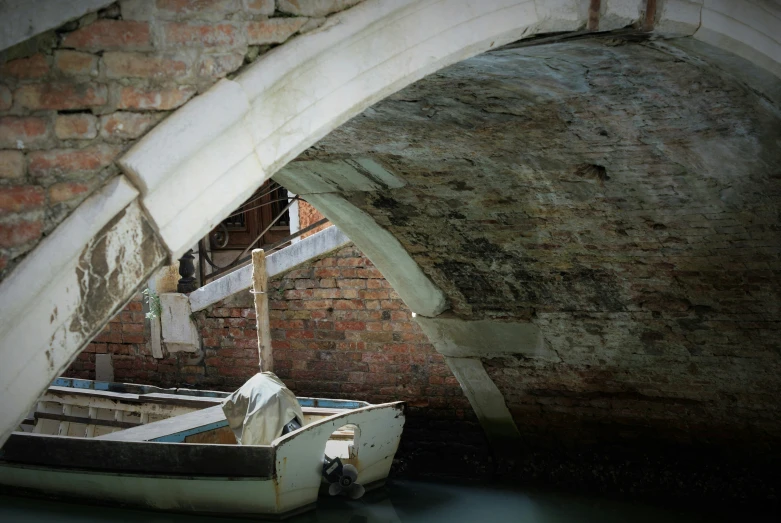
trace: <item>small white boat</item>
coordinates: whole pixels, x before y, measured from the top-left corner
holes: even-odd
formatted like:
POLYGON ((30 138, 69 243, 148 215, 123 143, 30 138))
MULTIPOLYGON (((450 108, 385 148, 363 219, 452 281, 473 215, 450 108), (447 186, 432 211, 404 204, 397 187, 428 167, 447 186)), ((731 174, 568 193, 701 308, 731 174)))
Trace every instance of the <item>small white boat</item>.
POLYGON ((369 490, 385 484, 402 433, 404 417, 402 402, 373 405, 358 401, 298 398, 304 417, 303 426, 272 441, 269 445, 238 445, 220 405, 229 394, 220 392, 174 389, 60 378, 45 392, 32 416, 11 436, 0 452, 0 491, 55 498, 170 511, 281 519, 314 508, 323 481, 323 455, 354 465, 358 472, 357 482, 369 490))

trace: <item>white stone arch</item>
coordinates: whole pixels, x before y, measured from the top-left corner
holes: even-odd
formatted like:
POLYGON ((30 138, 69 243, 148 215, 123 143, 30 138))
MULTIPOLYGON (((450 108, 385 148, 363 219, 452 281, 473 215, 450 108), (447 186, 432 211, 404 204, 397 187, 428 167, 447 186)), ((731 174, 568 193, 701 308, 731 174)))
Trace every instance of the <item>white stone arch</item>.
MULTIPOLYGON (((513 41, 551 32, 619 29, 628 26, 651 28, 659 37, 693 37, 739 55, 781 77, 781 8, 775 0, 600 0, 368 0, 354 8, 334 16, 319 30, 292 40, 265 55, 235 79, 224 80, 177 111, 143 139, 119 161, 127 176, 118 177, 86 201, 30 254, 0 286, 0 445, 47 385, 167 257, 175 259, 242 202, 265 180, 321 137, 382 98, 443 67, 513 41), (646 16, 647 5, 656 6, 656 12, 646 16)), ((426 316, 437 316, 445 306, 444 297, 391 235, 371 229, 373 222, 336 197, 321 209, 344 229, 380 269, 412 310, 426 316)))

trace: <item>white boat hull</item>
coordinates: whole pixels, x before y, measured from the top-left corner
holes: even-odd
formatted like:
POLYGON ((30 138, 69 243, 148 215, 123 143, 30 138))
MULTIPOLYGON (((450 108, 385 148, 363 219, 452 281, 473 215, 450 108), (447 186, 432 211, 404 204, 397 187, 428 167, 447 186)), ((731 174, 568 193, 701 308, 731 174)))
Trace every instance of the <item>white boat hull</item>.
MULTIPOLYGON (((0 491, 18 492, 53 498, 158 510, 280 519, 314 507, 322 482, 322 465, 325 450, 347 452, 343 459, 358 468, 358 483, 368 487, 381 485, 388 476, 404 425, 403 403, 396 402, 341 410, 330 416, 326 408, 310 408, 317 412, 308 424, 275 440, 269 445, 245 446, 217 444, 189 443, 191 437, 142 439, 133 434, 155 434, 155 423, 127 430, 128 438, 117 432, 93 439, 30 433, 14 433, 0 452, 0 491)), ((213 414, 218 407, 201 410, 204 430, 214 431, 213 414)), ((173 417, 156 424, 165 427, 172 425, 173 417)), ((198 418, 198 412, 180 417, 184 420, 198 418)))

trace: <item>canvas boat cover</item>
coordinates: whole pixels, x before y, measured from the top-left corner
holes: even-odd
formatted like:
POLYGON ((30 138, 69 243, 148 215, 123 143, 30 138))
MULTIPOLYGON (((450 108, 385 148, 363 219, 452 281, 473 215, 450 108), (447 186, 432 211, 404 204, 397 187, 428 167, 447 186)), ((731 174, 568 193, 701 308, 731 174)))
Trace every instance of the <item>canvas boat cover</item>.
POLYGON ((304 419, 302 409, 295 396, 273 372, 263 372, 255 375, 223 402, 222 409, 238 443, 242 445, 267 445, 280 436, 285 425, 295 418, 303 427, 304 419))

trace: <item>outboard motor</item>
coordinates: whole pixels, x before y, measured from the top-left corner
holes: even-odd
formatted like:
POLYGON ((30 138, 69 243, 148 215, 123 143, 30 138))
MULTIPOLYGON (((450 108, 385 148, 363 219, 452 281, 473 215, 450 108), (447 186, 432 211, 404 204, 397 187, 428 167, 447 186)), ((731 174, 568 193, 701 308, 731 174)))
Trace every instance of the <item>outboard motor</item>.
POLYGON ((357 468, 349 464, 344 465, 339 457, 332 459, 325 455, 323 466, 323 470, 322 475, 329 484, 329 494, 333 496, 342 494, 353 499, 359 499, 365 492, 365 488, 356 482, 358 477, 358 472, 357 468))
POLYGON ((274 373, 264 372, 255 375, 240 388, 224 400, 222 409, 238 443, 244 445, 267 445, 280 436, 301 428, 304 420, 302 409, 296 397, 274 373))

